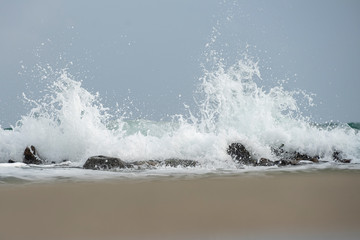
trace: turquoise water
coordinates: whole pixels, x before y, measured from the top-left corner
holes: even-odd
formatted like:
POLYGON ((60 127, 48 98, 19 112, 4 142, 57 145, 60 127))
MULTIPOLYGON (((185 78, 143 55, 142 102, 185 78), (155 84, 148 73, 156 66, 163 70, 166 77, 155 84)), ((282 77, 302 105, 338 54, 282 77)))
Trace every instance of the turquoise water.
POLYGON ((360 130, 360 122, 352 122, 347 124, 349 125, 349 126, 354 129, 360 130))

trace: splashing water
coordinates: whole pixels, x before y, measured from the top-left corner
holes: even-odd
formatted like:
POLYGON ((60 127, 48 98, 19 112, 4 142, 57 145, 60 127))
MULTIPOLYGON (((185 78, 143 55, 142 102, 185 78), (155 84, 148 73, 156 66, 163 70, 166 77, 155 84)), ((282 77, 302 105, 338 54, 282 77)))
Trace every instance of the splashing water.
MULTIPOLYGON (((352 129, 348 125, 331 129, 322 129, 311 123, 308 118, 303 116, 296 100, 296 96, 303 93, 298 91, 288 92, 281 86, 276 86, 267 91, 257 85, 255 79, 261 79, 258 63, 246 58, 226 69, 221 63, 216 71, 206 72, 202 80, 201 89, 205 98, 199 103, 201 116, 199 122, 201 131, 215 132, 225 137, 228 142, 240 141, 246 143, 258 157, 264 156, 268 158, 273 158, 270 149, 285 143, 289 151, 296 151, 313 155, 319 155, 329 160, 332 153, 336 150, 341 150, 347 153, 349 157, 359 160, 359 135, 357 130, 352 129)), ((311 106, 313 101, 308 95, 304 95, 311 106)))
POLYGON ((146 120, 133 120, 120 116, 111 115, 108 108, 103 107, 98 93, 93 94, 83 88, 81 82, 76 80, 65 70, 51 72, 52 79, 45 89, 46 95, 38 100, 31 100, 23 96, 34 106, 28 115, 22 117, 11 132, 0 129, 0 162, 6 162, 9 158, 20 162, 25 147, 31 145, 36 146, 40 155, 49 162, 56 161, 71 160, 75 166, 81 166, 88 157, 101 154, 119 157, 125 161, 174 158, 198 160, 203 168, 236 169, 236 166, 226 151, 228 145, 233 142, 242 142, 257 158, 264 157, 271 159, 276 159, 270 149, 285 144, 287 150, 321 156, 324 160, 332 161, 331 155, 335 150, 342 151, 347 158, 351 158, 354 163, 360 163, 360 138, 359 131, 347 125, 337 125, 331 128, 312 123, 301 114, 296 98, 299 92, 286 91, 281 85, 265 90, 256 83, 262 80, 258 62, 246 57, 228 68, 220 62, 213 71, 205 71, 197 91, 197 108, 185 116, 178 115, 168 122, 157 122, 146 120))

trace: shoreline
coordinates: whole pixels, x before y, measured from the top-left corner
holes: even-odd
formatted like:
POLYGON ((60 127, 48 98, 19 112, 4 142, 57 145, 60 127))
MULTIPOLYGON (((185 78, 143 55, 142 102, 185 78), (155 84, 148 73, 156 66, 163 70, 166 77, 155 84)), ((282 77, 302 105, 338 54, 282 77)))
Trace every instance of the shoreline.
POLYGON ((338 233, 353 233, 359 236, 360 222, 360 171, 350 170, 298 172, 277 172, 259 175, 255 174, 222 175, 188 178, 169 178, 113 179, 89 181, 79 181, 21 184, 0 184, 1 203, 0 208, 0 239, 110 239, 127 238, 131 239, 162 238, 181 239, 185 236, 206 236, 227 235, 235 237, 254 234, 312 234, 333 232, 338 233))

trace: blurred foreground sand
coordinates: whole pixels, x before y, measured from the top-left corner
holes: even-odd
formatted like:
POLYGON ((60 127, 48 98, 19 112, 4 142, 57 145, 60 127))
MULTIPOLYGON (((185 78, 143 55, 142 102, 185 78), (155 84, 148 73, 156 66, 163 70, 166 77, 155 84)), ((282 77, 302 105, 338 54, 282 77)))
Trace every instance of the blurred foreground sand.
POLYGON ((331 235, 339 233, 351 233, 356 238, 360 232, 360 171, 347 171, 328 171, 285 173, 275 173, 258 176, 250 175, 215 176, 189 179, 174 179, 168 178, 132 180, 120 180, 85 182, 74 182, 10 185, 6 184, 0 185, 0 239, 8 240, 17 239, 37 240, 46 239, 106 239, 227 239, 244 239, 244 236, 269 236, 262 239, 270 239, 271 235, 287 234, 304 236, 310 234, 309 240, 318 233, 327 233, 331 235))

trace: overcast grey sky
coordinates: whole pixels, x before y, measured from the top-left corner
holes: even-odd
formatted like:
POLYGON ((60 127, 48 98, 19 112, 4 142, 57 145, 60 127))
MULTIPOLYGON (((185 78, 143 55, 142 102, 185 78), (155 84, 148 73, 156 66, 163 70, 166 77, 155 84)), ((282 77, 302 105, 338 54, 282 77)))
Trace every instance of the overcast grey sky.
POLYGON ((317 94, 315 98, 316 107, 310 112, 317 121, 337 120, 347 122, 360 120, 360 0, 319 1, 265 0, 261 1, 169 0, 84 1, 56 0, 10 1, 0 0, 0 125, 5 127, 16 122, 26 112, 21 99, 22 92, 36 94, 36 78, 28 71, 36 64, 50 64, 55 67, 61 68, 71 61, 75 63, 70 70, 92 93, 98 91, 105 99, 105 105, 112 107, 116 101, 122 103, 129 94, 129 89, 137 107, 145 114, 155 119, 166 115, 184 112, 182 102, 191 103, 197 79, 201 76, 201 64, 206 43, 210 40, 212 28, 217 26, 221 34, 215 47, 224 51, 230 62, 237 58, 237 53, 244 51, 247 44, 251 46, 252 53, 259 61, 264 81, 273 82, 278 79, 290 78, 287 89, 302 89, 317 94))

